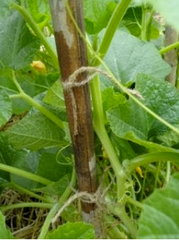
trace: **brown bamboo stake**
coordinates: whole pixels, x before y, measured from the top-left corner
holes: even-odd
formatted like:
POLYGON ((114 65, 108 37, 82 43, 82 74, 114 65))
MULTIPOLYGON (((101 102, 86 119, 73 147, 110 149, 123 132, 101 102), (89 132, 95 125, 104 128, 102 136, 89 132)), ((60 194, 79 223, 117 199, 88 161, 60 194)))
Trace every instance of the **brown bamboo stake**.
MULTIPOLYGON (((94 141, 91 110, 89 88, 87 83, 84 86, 76 87, 66 90, 64 88, 64 95, 66 106, 74 152, 79 191, 85 191, 89 193, 95 193, 97 188, 96 183, 96 162, 94 150, 94 141)), ((86 47, 84 41, 80 36, 70 17, 66 8, 64 0, 49 0, 50 4, 53 22, 55 38, 61 73, 61 78, 63 82, 68 81, 69 76, 82 66, 87 66, 87 58, 86 47)), ((76 22, 83 33, 85 32, 84 29, 83 13, 82 0, 68 0, 66 1, 72 12, 76 22)), ((91 222, 91 218, 94 216, 95 204, 93 203, 82 202, 82 212, 83 220, 87 222, 91 222)), ((83 72, 77 76, 76 82, 80 82, 87 78, 87 74, 83 72)))
MULTIPOLYGON (((178 58, 177 49, 172 49, 172 50, 166 53, 165 52, 164 58, 167 63, 170 64, 171 68, 171 72, 166 78, 167 81, 174 85, 176 85, 177 72, 178 58)), ((165 37, 165 46, 167 46, 172 44, 178 41, 178 35, 177 31, 172 28, 172 27, 168 25, 166 26, 165 37)))

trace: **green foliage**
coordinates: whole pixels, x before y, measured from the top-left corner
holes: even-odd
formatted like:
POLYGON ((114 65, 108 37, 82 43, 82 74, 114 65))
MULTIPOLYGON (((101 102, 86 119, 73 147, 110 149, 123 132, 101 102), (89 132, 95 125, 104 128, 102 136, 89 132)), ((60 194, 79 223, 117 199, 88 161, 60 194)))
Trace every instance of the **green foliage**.
POLYGON ((135 78, 138 73, 144 73, 163 80, 165 76, 169 74, 170 68, 167 63, 163 61, 160 55, 154 46, 150 43, 144 42, 133 36, 125 32, 117 30, 113 39, 110 47, 105 58, 105 62, 111 70, 117 79, 126 85, 130 85, 135 82, 135 78))
POLYGON ((9 16, 0 21, 0 28, 1 36, 2 36, 0 40, 0 69, 8 68, 15 69, 21 69, 27 66, 31 63, 32 60, 34 55, 37 51, 39 48, 40 43, 36 37, 32 35, 27 27, 23 18, 18 12, 14 12, 9 16))
POLYGON ((7 230, 5 223, 5 218, 2 213, 1 211, 0 214, 0 238, 3 239, 14 239, 14 238, 9 230, 7 230))
POLYGON ((85 21, 86 25, 86 29, 89 34, 95 34, 99 32, 104 28, 105 28, 115 7, 115 3, 113 1, 109 0, 102 0, 98 1, 92 0, 85 0, 84 3, 85 21))
POLYGON ((2 91, 0 91, 0 110, 1 108, 0 117, 0 127, 7 122, 10 118, 12 114, 12 104, 10 99, 7 93, 2 91))
POLYGON ((84 222, 77 222, 75 223, 67 223, 62 226, 58 227, 59 228, 53 231, 54 232, 49 232, 49 233, 46 237, 46 239, 94 239, 95 237, 94 229, 92 225, 83 223, 84 222))
MULTIPOLYGON (((179 151, 179 94, 177 88, 164 80, 172 69, 162 58, 154 44, 160 49, 163 45, 161 40, 166 28, 152 18, 152 6, 166 17, 167 23, 171 24, 178 29, 178 1, 148 0, 122 1, 108 0, 84 0, 84 16, 88 40, 89 64, 96 66, 101 62, 100 68, 108 72, 91 83, 93 122, 95 130, 95 148, 97 159, 98 180, 103 198, 98 201, 100 223, 95 226, 101 225, 104 238, 111 236, 118 238, 178 238, 179 234, 178 230, 179 226, 178 215, 179 210, 177 186, 179 179, 178 173, 170 177, 173 173, 178 172, 177 155, 179 151), (176 152, 175 159, 176 166, 166 164, 166 160, 172 160, 171 152, 176 152), (155 113, 155 117, 146 111, 146 107, 155 113), (156 191, 156 188, 165 186, 166 180, 170 182, 165 187, 156 191), (135 172, 131 170, 130 166, 138 167, 135 172), (106 32, 111 34, 108 39, 106 32), (153 163, 154 159, 160 164, 153 163), (148 152, 152 152, 153 159, 148 152), (146 36, 142 38, 143 32, 146 36)), ((22 1, 10 0, 1 0, 0 17, 0 110, 0 189, 14 186, 21 191, 39 200, 39 204, 51 203, 53 206, 42 228, 42 233, 47 232, 53 217, 64 204, 68 205, 63 209, 60 219, 64 224, 47 233, 46 239, 85 239, 92 239, 96 238, 93 226, 80 221, 81 209, 77 200, 68 203, 68 197, 75 195, 76 180, 74 168, 73 144, 71 142, 63 93, 57 61, 55 44, 48 0, 26 0, 22 1), (10 3, 16 3, 23 7, 14 9, 10 7, 10 3), (34 67, 32 61, 37 61, 41 65, 34 67)), ((4 216, 0 212, 0 238, 13 238, 12 234, 6 229, 4 216)), ((82 168, 84 163, 78 163, 82 168)))
POLYGON ((28 148, 32 150, 36 150, 46 146, 51 147, 49 146, 63 145, 65 134, 65 133, 50 120, 37 111, 32 111, 27 115, 19 122, 9 129, 7 132, 10 141, 16 149, 28 148))
POLYGON ((178 190, 179 178, 179 174, 172 176, 170 181, 165 188, 158 190, 154 191, 149 198, 144 201, 144 209, 142 212, 141 217, 139 221, 139 227, 138 238, 147 239, 179 239, 179 218, 178 214, 179 204, 179 194, 178 190))
MULTIPOLYGON (((108 111, 107 114, 111 128, 115 134, 119 137, 130 140, 145 146, 145 147, 155 151, 164 151, 164 145, 168 146, 168 139, 166 142, 165 139, 167 138, 161 137, 171 131, 153 117, 147 113, 136 104, 133 100, 129 99, 126 103, 120 105, 108 111), (163 139, 162 145, 154 144, 150 141, 155 141, 157 143, 160 138, 161 142, 163 139), (138 141, 140 138, 141 142, 138 141), (149 142, 146 141, 149 140, 149 142)), ((178 91, 171 84, 163 81, 161 85, 161 80, 156 79, 152 77, 143 74, 139 74, 136 78, 136 86, 135 90, 140 94, 142 98, 141 101, 152 110, 164 119, 173 124, 178 125, 178 98, 179 98, 178 91)), ((177 145, 178 141, 177 134, 172 133, 170 138, 170 142, 173 135, 173 140, 177 145)), ((169 148, 166 149, 169 151, 169 148)))

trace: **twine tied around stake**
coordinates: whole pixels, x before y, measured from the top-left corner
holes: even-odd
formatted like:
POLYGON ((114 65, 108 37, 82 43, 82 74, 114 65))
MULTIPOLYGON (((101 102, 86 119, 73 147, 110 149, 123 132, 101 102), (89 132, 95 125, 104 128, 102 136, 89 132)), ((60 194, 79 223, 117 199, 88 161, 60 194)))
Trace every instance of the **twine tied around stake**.
MULTIPOLYGON (((71 90, 76 87, 81 87, 88 83, 95 78, 96 75, 100 74, 108 78, 112 83, 116 85, 116 83, 111 75, 107 72, 101 69, 95 67, 91 67, 87 66, 89 67, 81 67, 73 72, 66 81, 62 82, 63 87, 64 91, 68 91, 70 95, 72 102, 73 109, 74 123, 74 134, 76 135, 78 134, 77 123, 78 118, 77 117, 77 107, 73 91, 71 90), (77 82, 77 77, 80 73, 81 74, 85 72, 92 73, 91 75, 88 75, 85 79, 80 82, 77 82)), ((140 99, 144 99, 141 94, 137 90, 133 89, 130 89, 126 88, 126 93, 127 91, 130 93, 140 99)))

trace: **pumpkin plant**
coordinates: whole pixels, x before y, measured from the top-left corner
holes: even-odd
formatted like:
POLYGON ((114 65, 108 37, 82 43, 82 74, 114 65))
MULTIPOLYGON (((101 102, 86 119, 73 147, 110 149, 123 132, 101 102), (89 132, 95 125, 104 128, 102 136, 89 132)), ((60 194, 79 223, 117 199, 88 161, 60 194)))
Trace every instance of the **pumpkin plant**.
POLYGON ((179 10, 178 1, 146 0, 72 0, 1 0, 0 19, 0 104, 1 108, 0 119, 0 176, 1 196, 10 189, 29 196, 31 200, 0 205, 0 238, 19 237, 19 229, 9 229, 7 218, 9 212, 18 209, 25 211, 30 208, 47 209, 47 215, 37 232, 35 238, 122 238, 179 238, 179 223, 178 219, 179 199, 177 188, 179 181, 178 167, 179 163, 179 106, 178 81, 177 64, 177 48, 179 44, 177 40, 178 15, 172 13, 179 10), (174 31, 175 37, 171 40, 167 34, 168 30, 174 31), (165 23, 158 11, 165 17, 165 23), (173 51, 173 56, 166 56, 173 51))

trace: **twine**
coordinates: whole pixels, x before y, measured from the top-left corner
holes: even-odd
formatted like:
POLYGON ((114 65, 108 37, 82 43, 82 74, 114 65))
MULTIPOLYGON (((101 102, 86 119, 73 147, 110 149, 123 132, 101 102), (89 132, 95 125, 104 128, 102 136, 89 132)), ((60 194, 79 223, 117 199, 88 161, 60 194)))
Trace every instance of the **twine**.
MULTIPOLYGON (((78 126, 77 122, 78 120, 77 111, 77 107, 74 94, 72 90, 73 88, 77 87, 81 87, 93 80, 96 75, 99 74, 100 74, 108 78, 112 83, 116 85, 116 83, 111 75, 107 72, 98 68, 94 67, 89 67, 82 67, 74 71, 69 77, 66 81, 62 82, 63 88, 64 90, 69 92, 72 102, 72 107, 74 119, 74 135, 77 135, 78 133, 78 126), (91 73, 93 74, 89 75, 83 80, 79 82, 77 82, 77 79, 78 75, 83 73, 85 72, 91 73)), ((143 100, 144 99, 140 92, 134 89, 130 89, 126 88, 126 93, 127 91, 138 98, 143 100)))

